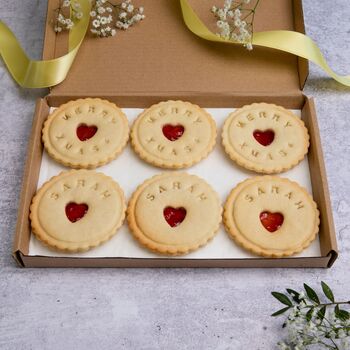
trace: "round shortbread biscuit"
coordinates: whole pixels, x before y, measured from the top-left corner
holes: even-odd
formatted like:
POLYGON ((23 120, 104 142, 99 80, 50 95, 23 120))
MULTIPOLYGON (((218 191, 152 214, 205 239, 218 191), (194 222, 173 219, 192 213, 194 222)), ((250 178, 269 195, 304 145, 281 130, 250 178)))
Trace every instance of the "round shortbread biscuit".
POLYGON ((222 134, 222 142, 225 150, 229 157, 239 165, 247 169, 260 173, 270 174, 283 172, 297 165, 304 157, 307 153, 309 145, 309 137, 308 132, 302 120, 288 110, 276 105, 263 103, 253 103, 255 104, 245 106, 231 113, 224 123, 222 134))
POLYGON ((223 219, 225 227, 228 233, 239 245, 255 254, 274 258, 292 255, 301 251, 310 245, 317 235, 319 224, 319 212, 316 204, 306 190, 301 187, 295 182, 275 176, 262 176, 248 179, 240 183, 232 190, 225 203, 223 219))
POLYGON ((163 168, 171 168, 176 169, 188 167, 200 161, 208 155, 212 150, 216 141, 216 124, 212 117, 203 109, 198 106, 188 102, 176 101, 167 101, 152 106, 141 113, 134 123, 131 133, 131 143, 135 151, 142 159, 151 164, 163 168))
POLYGON ((158 253, 169 255, 176 255, 185 254, 197 249, 205 244, 214 237, 220 226, 222 209, 218 195, 204 180, 196 176, 185 173, 169 172, 152 177, 139 186, 132 196, 128 206, 127 217, 130 229, 137 240, 149 249, 158 253))
POLYGON ((128 121, 121 109, 114 104, 110 102, 96 98, 87 98, 69 102, 61 106, 57 109, 49 116, 44 125, 42 138, 46 150, 50 156, 58 162, 66 166, 73 168, 86 168, 91 169, 105 164, 116 158, 121 152, 126 145, 129 137, 129 130, 128 121))
POLYGON ((32 201, 30 209, 30 215, 32 230, 36 237, 50 247, 67 252, 79 252, 86 251, 101 244, 111 238, 122 224, 125 217, 126 206, 123 191, 113 179, 103 174, 88 170, 72 170, 53 177, 38 190, 32 201))

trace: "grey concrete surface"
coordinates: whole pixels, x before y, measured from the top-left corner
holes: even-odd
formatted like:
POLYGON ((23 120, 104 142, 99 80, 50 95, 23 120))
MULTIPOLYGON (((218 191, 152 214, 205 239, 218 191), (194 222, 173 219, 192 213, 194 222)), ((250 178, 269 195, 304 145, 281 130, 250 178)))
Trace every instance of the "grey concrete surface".
MULTIPOLYGON (((350 90, 327 78, 320 69, 312 64, 305 93, 315 97, 340 253, 340 257, 331 270, 296 269, 291 270, 275 269, 268 270, 254 269, 245 270, 231 269, 136 269, 18 269, 10 256, 23 169, 35 100, 47 92, 19 89, 11 79, 0 60, 0 290, 0 349, 217 349, 275 349, 276 342, 284 336, 280 320, 268 317, 279 305, 270 297, 270 291, 292 286, 298 289, 304 281, 314 286, 324 279, 335 289, 335 294, 344 298, 350 294, 350 156, 350 90)), ((304 0, 306 30, 318 43, 331 65, 341 73, 350 73, 350 2, 346 0, 320 1, 304 0)), ((46 0, 0 0, 0 18, 10 25, 31 57, 40 58, 46 0)))

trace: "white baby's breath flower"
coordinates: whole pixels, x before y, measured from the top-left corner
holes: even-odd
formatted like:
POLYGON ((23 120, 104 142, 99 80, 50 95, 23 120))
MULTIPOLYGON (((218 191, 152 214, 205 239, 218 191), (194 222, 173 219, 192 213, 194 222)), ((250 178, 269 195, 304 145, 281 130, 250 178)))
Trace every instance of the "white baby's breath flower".
POLYGON ((225 20, 226 18, 226 13, 223 9, 219 9, 217 12, 218 17, 222 20, 225 20))
POLYGON ((81 5, 78 1, 74 1, 72 4, 72 7, 78 10, 81 9, 81 5))
POLYGON ((69 7, 71 5, 71 1, 69 0, 64 0, 62 6, 65 7, 69 7))
POLYGON ((142 19, 142 15, 141 14, 137 14, 132 18, 136 19, 134 20, 137 21, 137 22, 141 20, 142 19))
POLYGON ((111 30, 111 35, 114 36, 116 35, 116 30, 114 29, 111 30))
POLYGON ((237 28, 238 27, 241 25, 241 21, 238 17, 234 22, 234 24, 237 28))
POLYGON ((221 21, 217 21, 217 23, 216 23, 218 28, 223 28, 224 24, 224 22, 220 20, 221 21))
POLYGON ((299 293, 299 299, 304 300, 306 299, 306 296, 304 292, 303 291, 299 293))
POLYGON ((96 19, 92 21, 92 23, 93 27, 97 28, 100 27, 100 21, 96 19))
POLYGON ((71 19, 66 19, 65 23, 66 25, 66 29, 68 29, 68 30, 72 28, 74 25, 74 24, 71 19))
POLYGON ((97 8, 97 13, 102 14, 106 12, 104 11, 106 11, 104 7, 101 6, 97 8))
POLYGON ((90 12, 90 16, 93 17, 95 17, 97 15, 96 10, 95 12, 94 10, 90 12))

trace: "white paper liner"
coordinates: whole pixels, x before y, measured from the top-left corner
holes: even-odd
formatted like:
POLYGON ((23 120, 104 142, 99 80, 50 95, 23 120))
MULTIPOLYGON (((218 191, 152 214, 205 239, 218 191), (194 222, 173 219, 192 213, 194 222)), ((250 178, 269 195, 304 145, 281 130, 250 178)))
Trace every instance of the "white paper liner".
MULTIPOLYGON (((245 170, 231 161, 225 153, 221 144, 221 131, 224 121, 234 108, 207 108, 206 110, 211 114, 217 123, 218 131, 217 143, 212 153, 205 159, 185 171, 199 176, 206 180, 219 194, 223 204, 231 189, 246 178, 260 175, 245 170)), ((77 257, 81 258, 102 257, 145 258, 155 258, 164 257, 149 251, 140 245, 132 236, 125 221, 123 225, 112 239, 98 247, 83 253, 62 253, 51 250, 31 235, 29 247, 29 255, 34 256, 67 257, 77 257)), ((128 144, 122 153, 117 159, 106 165, 96 169, 96 171, 105 173, 115 179, 123 189, 127 200, 139 184, 156 174, 166 171, 152 166, 139 159, 128 144)), ((222 224, 217 235, 205 246, 196 251, 181 257, 175 257, 179 259, 248 259, 257 257, 239 247, 229 238, 222 224)), ((309 169, 307 157, 298 166, 280 175, 295 181, 312 193, 309 169)), ((41 164, 38 187, 53 176, 61 172, 69 169, 57 163, 44 151, 41 164)), ((306 249, 294 257, 317 257, 321 256, 319 239, 317 235, 316 240, 306 249)), ((142 110, 134 108, 124 108, 123 112, 127 115, 130 126, 142 110)), ((300 110, 292 110, 296 115, 300 116, 300 110)))

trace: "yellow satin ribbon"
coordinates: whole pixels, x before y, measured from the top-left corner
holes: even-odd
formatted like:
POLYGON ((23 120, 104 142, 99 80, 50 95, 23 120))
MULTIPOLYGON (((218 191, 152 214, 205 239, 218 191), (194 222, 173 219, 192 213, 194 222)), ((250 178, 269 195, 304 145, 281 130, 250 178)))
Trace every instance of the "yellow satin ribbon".
POLYGON ((76 22, 69 35, 69 50, 66 55, 50 60, 41 60, 43 61, 30 60, 9 28, 4 23, 0 21, 0 54, 3 60, 14 80, 21 86, 27 88, 39 88, 50 87, 58 84, 65 79, 73 62, 83 40, 89 25, 90 11, 91 6, 89 0, 80 0, 81 8, 84 17, 81 20, 76 22))
MULTIPOLYGON (((350 76, 341 76, 335 73, 328 65, 325 59, 317 45, 312 39, 302 33, 283 30, 279 30, 275 31, 257 32, 253 35, 252 45, 256 45, 281 50, 301 57, 313 62, 322 68, 327 74, 340 83, 346 86, 350 86, 350 76)), ((239 44, 236 42, 221 38, 209 30, 199 18, 189 4, 187 0, 180 0, 181 7, 184 21, 189 30, 191 31, 196 35, 206 40, 232 44, 239 44)))
MULTIPOLYGON (((83 14, 83 18, 75 24, 69 35, 69 52, 64 56, 50 60, 42 61, 38 61, 30 60, 22 49, 15 36, 4 23, 0 21, 0 54, 13 78, 20 86, 28 88, 39 88, 57 85, 65 79, 83 40, 89 25, 89 14, 91 6, 89 0, 79 0, 83 14)), ((279 31, 255 32, 253 38, 253 45, 257 45, 285 51, 307 59, 318 65, 330 76, 337 81, 346 86, 350 86, 350 76, 341 76, 335 73, 328 65, 321 52, 314 41, 305 35, 297 32, 280 30, 279 31)), ((187 0, 180 0, 181 7, 184 21, 188 28, 196 35, 206 40, 232 44, 239 44, 236 42, 226 40, 219 37, 208 29, 195 13, 187 0)))

